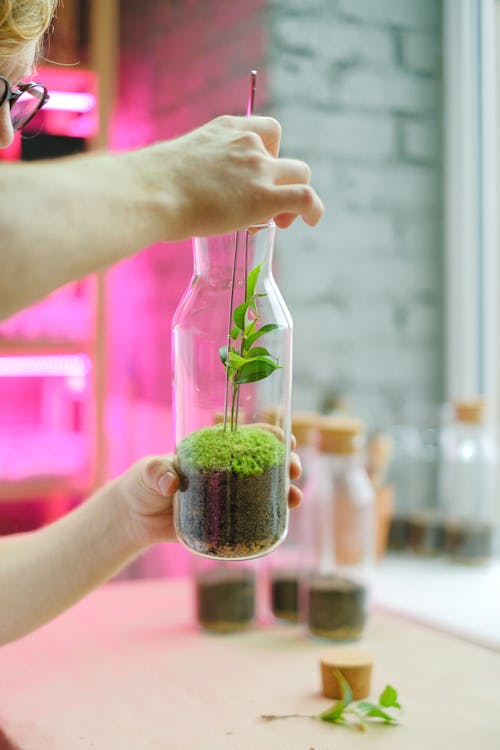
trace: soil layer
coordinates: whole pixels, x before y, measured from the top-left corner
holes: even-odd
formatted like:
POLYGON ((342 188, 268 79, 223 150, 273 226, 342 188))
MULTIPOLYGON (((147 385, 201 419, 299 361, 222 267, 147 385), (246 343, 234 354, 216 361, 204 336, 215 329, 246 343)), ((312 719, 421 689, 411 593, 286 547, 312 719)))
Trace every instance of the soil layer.
POLYGON ((366 617, 366 588, 360 584, 332 575, 330 576, 314 576, 309 583, 308 594, 308 626, 311 634, 321 637, 337 640, 351 640, 359 638, 365 625, 366 617))
POLYGON ((250 571, 232 570, 214 570, 204 572, 198 576, 196 583, 196 593, 197 619, 201 626, 208 630, 219 632, 231 632, 243 629, 251 623, 255 614, 255 577, 250 571))
POLYGON ((273 615, 277 618, 295 623, 299 621, 299 590, 300 586, 298 573, 294 571, 285 571, 273 572, 271 579, 271 607, 273 615))

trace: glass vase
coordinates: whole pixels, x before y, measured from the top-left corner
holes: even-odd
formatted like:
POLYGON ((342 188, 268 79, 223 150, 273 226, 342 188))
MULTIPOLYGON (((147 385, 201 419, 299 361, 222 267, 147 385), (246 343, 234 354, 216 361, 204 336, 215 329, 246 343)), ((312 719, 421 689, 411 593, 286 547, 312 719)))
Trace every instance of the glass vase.
POLYGON ((178 539, 191 550, 203 556, 231 560, 257 558, 275 548, 286 535, 288 520, 287 498, 289 479, 292 321, 272 274, 275 227, 272 223, 224 236, 194 239, 194 274, 173 318, 173 406, 176 451, 182 484, 174 502, 174 522, 178 539))
POLYGON ((365 626, 375 559, 375 493, 365 468, 364 451, 364 433, 362 423, 355 419, 326 417, 320 428, 318 468, 313 500, 315 561, 309 577, 306 600, 308 629, 312 635, 336 641, 355 640, 361 636, 365 626))

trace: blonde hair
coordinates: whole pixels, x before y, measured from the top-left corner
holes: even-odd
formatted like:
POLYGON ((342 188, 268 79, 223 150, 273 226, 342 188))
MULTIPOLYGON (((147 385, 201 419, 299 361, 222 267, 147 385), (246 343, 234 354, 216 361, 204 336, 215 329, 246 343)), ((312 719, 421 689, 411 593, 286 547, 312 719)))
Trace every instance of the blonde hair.
POLYGON ((34 40, 41 44, 43 35, 50 25, 58 0, 0 0, 0 57, 4 57, 14 53, 23 45, 34 40))

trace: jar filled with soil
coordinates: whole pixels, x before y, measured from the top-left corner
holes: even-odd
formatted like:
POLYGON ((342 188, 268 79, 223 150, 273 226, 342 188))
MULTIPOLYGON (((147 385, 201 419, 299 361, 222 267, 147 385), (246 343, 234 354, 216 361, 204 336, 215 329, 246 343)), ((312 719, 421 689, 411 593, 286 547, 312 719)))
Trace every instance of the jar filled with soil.
POLYGON ((453 404, 451 419, 442 431, 440 492, 444 518, 444 549, 452 561, 474 564, 486 563, 492 558, 496 528, 496 501, 498 466, 498 449, 496 428, 484 402, 481 398, 457 401, 453 404))
POLYGON ((390 529, 388 546, 391 551, 411 551, 425 555, 440 553, 440 519, 438 503, 439 433, 437 407, 429 407, 407 417, 401 423, 391 429, 394 447, 394 456, 389 472, 390 481, 395 490, 395 509, 390 529))
POLYGON ((295 411, 292 414, 292 431, 296 441, 296 451, 302 464, 302 476, 295 483, 303 492, 303 501, 290 515, 288 534, 284 542, 268 559, 268 576, 271 612, 274 617, 285 622, 298 623, 300 619, 301 606, 300 604, 304 581, 311 566, 312 545, 311 540, 311 516, 312 510, 310 499, 314 480, 317 451, 318 425, 322 417, 317 412, 295 411))
POLYGON ((411 550, 420 555, 430 557, 442 554, 444 547, 444 524, 441 515, 437 509, 431 509, 415 513, 410 516, 408 524, 408 545, 411 550))
POLYGON ((308 578, 306 601, 308 631, 314 636, 338 641, 358 639, 361 635, 366 622, 369 592, 374 567, 376 530, 375 507, 375 492, 366 470, 364 455, 364 432, 362 423, 357 420, 341 417, 324 419, 320 428, 318 473, 313 501, 315 565, 308 578))
POLYGON ((193 573, 195 588, 196 615, 199 625, 207 631, 222 633, 230 633, 242 630, 250 626, 254 620, 256 612, 256 572, 249 564, 239 563, 229 563, 202 559, 196 557, 193 566, 193 573))
POLYGON ((174 503, 174 522, 178 539, 191 550, 203 556, 231 560, 251 559, 267 553, 279 545, 286 535, 288 523, 287 493, 289 485, 291 366, 292 323, 287 309, 274 280, 272 269, 275 228, 272 223, 222 237, 198 238, 194 240, 194 276, 175 314, 173 324, 173 394, 175 435, 181 484, 174 503))

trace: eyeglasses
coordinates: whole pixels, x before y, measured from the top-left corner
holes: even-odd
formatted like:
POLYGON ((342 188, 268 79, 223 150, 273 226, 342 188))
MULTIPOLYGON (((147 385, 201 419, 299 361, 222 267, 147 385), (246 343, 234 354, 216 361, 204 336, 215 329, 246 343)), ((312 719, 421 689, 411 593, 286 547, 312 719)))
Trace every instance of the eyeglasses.
POLYGON ((0 108, 6 100, 9 102, 11 119, 13 130, 17 131, 23 128, 37 113, 46 103, 49 98, 46 87, 39 83, 33 82, 21 84, 13 91, 7 79, 0 75, 0 108))

